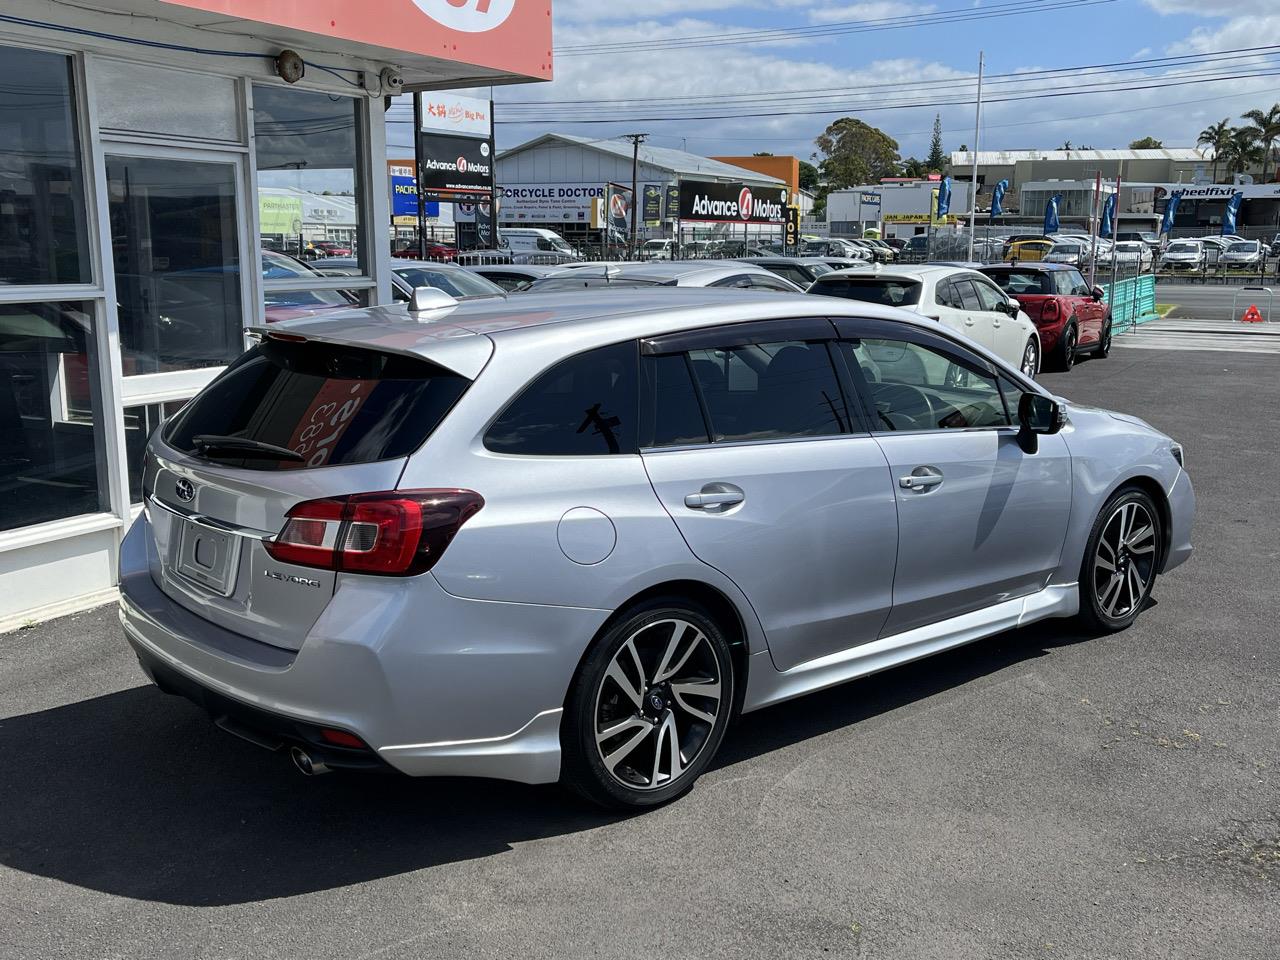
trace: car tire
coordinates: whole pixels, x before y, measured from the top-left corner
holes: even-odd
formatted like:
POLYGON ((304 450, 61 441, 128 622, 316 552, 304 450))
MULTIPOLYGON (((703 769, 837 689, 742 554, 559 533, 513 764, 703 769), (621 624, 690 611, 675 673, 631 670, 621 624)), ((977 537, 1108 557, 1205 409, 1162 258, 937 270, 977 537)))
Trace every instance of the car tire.
POLYGON ((638 810, 659 806, 687 792, 712 760, 721 743, 736 703, 733 658, 725 633, 707 609, 683 598, 657 598, 622 613, 593 643, 571 683, 561 726, 562 765, 561 783, 595 803, 611 809, 638 810))
POLYGON ((1073 319, 1063 331, 1055 348, 1053 360, 1054 369, 1064 373, 1070 371, 1074 365, 1078 340, 1078 327, 1073 319))
POLYGON ((1109 317, 1105 322, 1101 336, 1098 345, 1093 352, 1092 356, 1097 359, 1105 359, 1110 355, 1112 343, 1112 321, 1109 317))
POLYGON ((1030 337, 1025 345, 1020 368, 1020 372, 1030 379, 1034 379, 1040 368, 1040 348, 1036 337, 1030 337))
POLYGON ((1086 629, 1095 632, 1113 632, 1125 629, 1132 624, 1149 600, 1159 568, 1163 533, 1161 514, 1149 494, 1131 486, 1121 490, 1110 498, 1099 513, 1087 542, 1079 579, 1080 607, 1079 620, 1086 629))

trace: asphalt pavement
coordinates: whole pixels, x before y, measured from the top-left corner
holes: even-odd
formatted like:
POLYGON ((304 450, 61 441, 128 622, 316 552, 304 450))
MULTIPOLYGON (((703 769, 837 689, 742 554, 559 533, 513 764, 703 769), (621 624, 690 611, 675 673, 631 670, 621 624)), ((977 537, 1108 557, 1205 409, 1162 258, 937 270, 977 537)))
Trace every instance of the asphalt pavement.
POLYGON ((605 815, 550 787, 373 776, 300 777, 285 761, 214 729, 196 708, 144 684, 108 607, 0 637, 0 958, 529 958, 838 957, 934 960, 1065 958, 1273 960, 1280 954, 1280 740, 1277 736, 1280 515, 1274 411, 1280 408, 1279 359, 1269 355, 1121 350, 1044 379, 1058 394, 1138 414, 1184 442, 1199 499, 1195 557, 1156 584, 1154 604, 1127 633, 1088 637, 1064 621, 1023 629, 743 718, 730 733, 716 765, 685 799, 639 817, 605 815))
MULTIPOLYGON (((1156 287, 1156 303, 1176 305, 1176 309, 1168 316, 1181 319, 1237 321, 1250 304, 1256 304, 1263 315, 1267 314, 1268 298, 1266 294, 1243 291, 1242 285, 1173 283, 1161 280, 1156 287)), ((1280 298, 1280 282, 1270 276, 1265 283, 1280 298)), ((1280 323, 1280 299, 1274 304, 1272 319, 1280 323)))

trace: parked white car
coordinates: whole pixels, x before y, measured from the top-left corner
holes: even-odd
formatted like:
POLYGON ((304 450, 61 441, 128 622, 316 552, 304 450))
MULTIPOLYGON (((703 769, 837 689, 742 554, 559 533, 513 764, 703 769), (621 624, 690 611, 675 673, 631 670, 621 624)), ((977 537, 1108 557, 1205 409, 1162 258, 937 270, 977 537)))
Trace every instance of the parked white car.
POLYGON ((1198 240, 1176 240, 1169 243, 1161 257, 1159 263, 1162 268, 1172 270, 1199 270, 1207 265, 1207 256, 1204 244, 1198 240))
POLYGON ((1115 264, 1119 269, 1126 273, 1149 271, 1153 263, 1154 256, 1149 245, 1141 241, 1120 241, 1115 244, 1113 256, 1115 264))
POLYGON ((807 290, 811 293, 903 308, 937 321, 989 350, 1030 377, 1039 371, 1042 354, 1038 330, 1016 302, 987 277, 975 270, 936 265, 871 267, 836 271, 818 278, 807 290))
POLYGON ((1219 261, 1222 266, 1239 269, 1244 268, 1260 268, 1265 261, 1265 256, 1262 244, 1257 240, 1244 240, 1230 243, 1225 251, 1221 256, 1219 261))

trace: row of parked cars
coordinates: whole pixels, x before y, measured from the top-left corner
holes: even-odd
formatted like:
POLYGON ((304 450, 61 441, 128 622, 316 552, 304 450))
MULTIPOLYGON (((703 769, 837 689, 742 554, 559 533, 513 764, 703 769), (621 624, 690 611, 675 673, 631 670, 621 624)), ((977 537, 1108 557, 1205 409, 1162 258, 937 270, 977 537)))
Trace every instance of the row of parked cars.
POLYGON ((456 299, 607 287, 713 287, 784 293, 808 293, 912 310, 975 341, 1033 378, 1043 366, 1068 371, 1079 355, 1107 356, 1111 346, 1111 316, 1101 288, 1090 287, 1077 267, 1058 263, 991 264, 978 268, 957 264, 936 263, 888 266, 832 257, 750 257, 733 260, 623 261, 550 265, 502 263, 467 266, 444 263, 401 263, 393 268, 396 298, 408 302, 417 287, 433 287, 456 299))

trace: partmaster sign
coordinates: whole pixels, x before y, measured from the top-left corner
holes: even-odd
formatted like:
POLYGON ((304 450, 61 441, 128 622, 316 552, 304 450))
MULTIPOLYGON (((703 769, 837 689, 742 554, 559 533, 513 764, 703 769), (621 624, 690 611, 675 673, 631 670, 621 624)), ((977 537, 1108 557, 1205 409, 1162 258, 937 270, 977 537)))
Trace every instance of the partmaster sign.
POLYGON ((312 43, 299 36, 298 46, 327 51, 337 41, 428 57, 438 60, 478 65, 514 75, 549 80, 552 74, 552 33, 551 0, 362 0, 358 3, 345 0, 176 0, 164 0, 168 4, 217 14, 220 19, 248 21, 312 35, 312 43))
POLYGON ((683 181, 680 186, 679 216, 681 220, 712 222, 738 222, 781 225, 785 224, 788 193, 786 187, 749 187, 741 183, 725 183, 694 181, 683 181))

